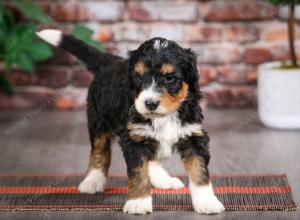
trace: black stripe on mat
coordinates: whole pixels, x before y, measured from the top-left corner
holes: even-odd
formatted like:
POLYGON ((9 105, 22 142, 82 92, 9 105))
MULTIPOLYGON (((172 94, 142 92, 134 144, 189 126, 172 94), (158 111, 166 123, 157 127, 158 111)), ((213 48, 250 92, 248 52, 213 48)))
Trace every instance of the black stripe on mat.
MULTIPOLYGON (((78 186, 81 181, 83 180, 84 176, 52 176, 20 177, 4 176, 0 176, 0 187, 35 186, 63 187, 64 186, 69 187, 74 186, 78 186)), ((220 177, 212 175, 211 180, 214 187, 225 187, 223 186, 232 187, 236 186, 245 187, 271 187, 275 186, 288 187, 289 185, 287 179, 285 175, 271 176, 220 176, 220 177)), ((127 178, 120 176, 118 177, 109 177, 108 183, 107 187, 122 187, 127 186, 127 178)), ((181 178, 186 186, 188 185, 188 181, 186 177, 181 177, 181 178)))
MULTIPOLYGON (((0 209, 10 206, 12 210, 22 206, 35 206, 38 210, 38 207, 43 206, 55 207, 60 206, 62 207, 67 206, 81 207, 83 208, 97 206, 103 206, 101 207, 109 206, 108 209, 112 206, 120 207, 114 209, 121 209, 127 198, 127 194, 106 194, 98 193, 94 195, 80 194, 9 194, 1 195, 0 200, 0 209)), ((266 209, 270 210, 274 209, 281 210, 293 210, 295 206, 289 193, 282 193, 278 194, 274 193, 266 194, 238 194, 233 193, 229 194, 217 194, 217 196, 223 203, 227 210, 262 210, 266 209)), ((169 208, 163 208, 163 206, 175 206, 177 210, 191 210, 191 198, 189 194, 166 194, 162 195, 158 194, 153 194, 153 203, 154 207, 158 206, 157 210, 172 210, 169 208)))

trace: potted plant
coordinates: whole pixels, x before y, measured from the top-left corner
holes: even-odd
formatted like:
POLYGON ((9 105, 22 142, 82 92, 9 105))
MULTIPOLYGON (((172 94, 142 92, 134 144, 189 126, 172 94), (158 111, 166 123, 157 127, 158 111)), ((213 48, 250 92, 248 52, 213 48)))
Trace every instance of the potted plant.
MULTIPOLYGON (((0 1, 0 92, 3 92, 8 95, 13 95, 15 90, 12 84, 7 78, 12 69, 16 68, 22 70, 26 74, 33 74, 36 66, 39 62, 44 61, 52 57, 53 53, 50 46, 48 44, 36 37, 36 29, 38 24, 48 23, 53 22, 51 18, 43 12, 41 8, 37 4, 30 0, 14 0, 1 3, 3 2, 0 1), (17 20, 12 12, 12 8, 18 9, 19 14, 20 12, 25 19, 18 21, 17 20)), ((88 44, 104 51, 103 45, 99 42, 92 39, 93 31, 86 27, 81 25, 77 25, 72 29, 72 34, 78 38, 84 41, 88 44)))
POLYGON ((283 4, 288 6, 289 10, 287 24, 288 22, 288 35, 290 54, 290 60, 283 62, 272 62, 261 64, 258 70, 258 110, 260 119, 264 125, 275 128, 284 129, 300 129, 300 66, 296 56, 295 47, 295 6, 300 3, 300 0, 268 0, 272 3, 278 5, 283 4))
POLYGON ((9 95, 13 95, 14 91, 13 85, 8 81, 6 77, 13 68, 17 68, 24 71, 24 74, 29 73, 27 74, 33 73, 36 63, 40 62, 52 57, 52 50, 46 43, 40 40, 35 35, 37 23, 47 23, 51 21, 50 17, 47 16, 38 5, 28 0, 13 0, 9 2, 0 2, 0 92, 4 92, 9 95), (21 21, 17 21, 11 8, 16 8, 22 15, 25 18, 21 21))

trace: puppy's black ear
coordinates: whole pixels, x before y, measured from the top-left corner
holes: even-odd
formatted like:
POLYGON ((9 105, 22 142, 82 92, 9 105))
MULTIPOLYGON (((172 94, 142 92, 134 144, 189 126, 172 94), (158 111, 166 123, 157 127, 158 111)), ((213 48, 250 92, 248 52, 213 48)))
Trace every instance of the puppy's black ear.
POLYGON ((190 89, 193 89, 196 93, 199 89, 199 78, 197 66, 197 57, 195 53, 190 49, 184 49, 184 58, 183 56, 184 62, 184 68, 183 70, 185 79, 188 83, 190 87, 190 89))

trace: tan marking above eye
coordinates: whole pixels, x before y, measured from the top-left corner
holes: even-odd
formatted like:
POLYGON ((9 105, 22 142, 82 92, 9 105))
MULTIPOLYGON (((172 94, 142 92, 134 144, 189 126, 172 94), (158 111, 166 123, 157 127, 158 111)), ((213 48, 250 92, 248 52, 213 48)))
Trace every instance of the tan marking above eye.
POLYGON ((143 75, 144 75, 147 70, 147 68, 143 62, 141 61, 140 61, 136 63, 134 67, 134 69, 138 74, 143 75))
POLYGON ((160 69, 160 71, 163 75, 174 72, 175 68, 172 64, 166 63, 167 64, 163 64, 160 69))
POLYGON ((180 105, 183 101, 187 94, 188 90, 188 84, 184 82, 180 90, 177 94, 178 95, 173 96, 166 91, 161 95, 160 100, 161 105, 166 109, 169 113, 174 112, 178 109, 180 105))

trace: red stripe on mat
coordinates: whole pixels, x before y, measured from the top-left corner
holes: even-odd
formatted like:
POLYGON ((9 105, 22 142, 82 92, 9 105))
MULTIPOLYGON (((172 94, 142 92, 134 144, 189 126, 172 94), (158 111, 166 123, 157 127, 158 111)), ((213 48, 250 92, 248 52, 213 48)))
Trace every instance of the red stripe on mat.
MULTIPOLYGON (((0 193, 7 194, 16 194, 25 193, 29 194, 42 193, 52 193, 71 194, 75 194, 80 193, 76 187, 0 187, 0 193)), ((275 193, 286 193, 291 192, 291 187, 214 187, 214 193, 233 193, 252 194, 275 193)), ((189 193, 189 188, 182 188, 180 189, 151 189, 151 192, 155 194, 185 194, 189 193)), ((128 187, 114 187, 112 188, 107 188, 105 193, 128 193, 128 187)))
MULTIPOLYGON (((84 177, 85 175, 86 174, 78 173, 69 174, 59 173, 50 173, 46 174, 42 173, 0 173, 0 177, 84 177)), ((223 177, 259 177, 257 178, 264 177, 286 177, 286 174, 212 174, 209 176, 214 178, 223 177)), ((127 175, 125 174, 113 174, 108 176, 113 177, 126 177, 127 179, 127 175)), ((169 173, 173 176, 181 177, 185 177, 186 175, 183 174, 181 175, 169 173)))
MULTIPOLYGON (((122 209, 124 205, 108 205, 104 204, 102 205, 22 205, 4 206, 0 206, 1 209, 49 209, 53 208, 54 209, 71 209, 92 208, 90 209, 97 208, 103 208, 122 209)), ((225 208, 241 208, 245 209, 250 208, 248 209, 256 208, 261 209, 276 208, 282 206, 280 205, 225 205, 225 208)), ((192 205, 155 205, 154 203, 153 207, 156 208, 192 208, 192 205)), ((290 204, 292 205, 283 205, 286 207, 290 208, 294 208, 294 204, 290 204)))

